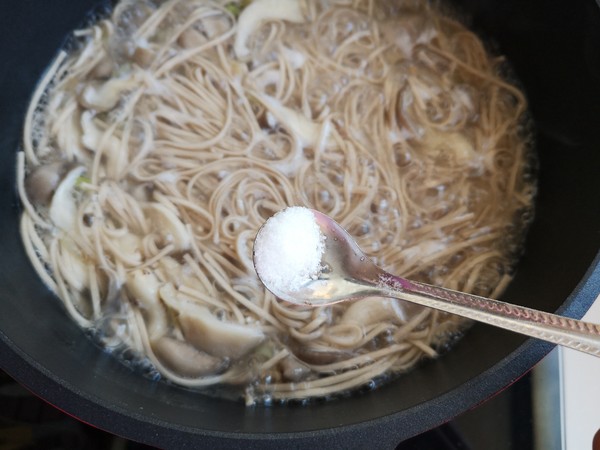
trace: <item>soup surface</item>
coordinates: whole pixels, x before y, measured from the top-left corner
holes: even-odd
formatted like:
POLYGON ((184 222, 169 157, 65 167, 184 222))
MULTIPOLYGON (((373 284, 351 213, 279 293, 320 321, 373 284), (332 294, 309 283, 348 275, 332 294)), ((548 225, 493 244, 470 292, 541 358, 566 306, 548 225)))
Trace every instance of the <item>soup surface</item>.
POLYGON ((276 211, 295 204, 327 213, 346 228, 373 259, 386 270, 413 279, 486 296, 497 296, 509 281, 531 213, 535 189, 524 96, 507 75, 506 62, 490 54, 479 38, 444 10, 426 1, 327 0, 165 1, 140 0, 120 2, 109 15, 74 33, 72 49, 59 53, 34 95, 26 120, 22 152, 18 154, 19 188, 24 207, 21 230, 25 246, 38 273, 63 303, 70 316, 110 352, 150 376, 182 385, 246 400, 248 404, 327 397, 375 383, 408 370, 424 357, 435 357, 464 329, 465 323, 455 317, 387 298, 317 309, 281 303, 261 286, 252 264, 252 244, 260 225, 276 211))

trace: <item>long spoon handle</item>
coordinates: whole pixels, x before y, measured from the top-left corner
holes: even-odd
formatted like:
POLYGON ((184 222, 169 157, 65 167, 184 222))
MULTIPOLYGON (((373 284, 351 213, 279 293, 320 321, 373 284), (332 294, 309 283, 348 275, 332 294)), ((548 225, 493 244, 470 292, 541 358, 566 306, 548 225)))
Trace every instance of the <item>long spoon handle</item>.
POLYGON ((492 325, 525 335, 600 357, 600 326, 590 323, 499 301, 408 280, 388 274, 380 276, 380 284, 387 296, 394 297, 492 325))

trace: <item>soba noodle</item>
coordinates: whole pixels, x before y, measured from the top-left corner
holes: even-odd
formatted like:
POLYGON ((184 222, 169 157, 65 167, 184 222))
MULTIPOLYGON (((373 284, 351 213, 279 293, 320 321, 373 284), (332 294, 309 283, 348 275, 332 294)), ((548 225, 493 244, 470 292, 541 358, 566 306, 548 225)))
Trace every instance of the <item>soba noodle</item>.
POLYGON ((188 387, 238 385, 247 403, 329 396, 409 369, 425 356, 432 357, 465 327, 462 319, 388 298, 315 309, 281 303, 260 285, 251 262, 252 242, 264 220, 285 206, 300 205, 323 211, 342 224, 381 267, 404 276, 486 296, 496 296, 508 283, 530 213, 534 190, 523 94, 505 77, 503 60, 489 55, 481 41, 457 21, 425 1, 324 0, 182 1, 138 0, 118 3, 109 17, 75 33, 76 50, 60 53, 34 94, 25 124, 23 147, 18 159, 18 182, 24 208, 21 225, 24 242, 35 269, 78 324, 93 331, 101 345, 125 359, 150 362, 152 374, 188 387))

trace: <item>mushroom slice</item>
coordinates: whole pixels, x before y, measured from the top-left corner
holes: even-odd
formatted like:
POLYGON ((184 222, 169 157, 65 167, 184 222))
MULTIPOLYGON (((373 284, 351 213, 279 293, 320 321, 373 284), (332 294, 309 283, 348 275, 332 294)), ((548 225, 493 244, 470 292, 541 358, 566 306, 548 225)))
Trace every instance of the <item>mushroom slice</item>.
POLYGON ((166 281, 172 283, 178 290, 181 286, 185 286, 194 290, 211 295, 212 291, 207 289, 207 287, 195 275, 188 263, 180 263, 172 257, 166 256, 159 260, 159 267, 165 280, 166 281))
POLYGON ((230 19, 226 15, 222 14, 216 14, 207 16, 202 20, 201 24, 204 31, 209 39, 214 39, 219 36, 224 35, 227 31, 231 29, 232 25, 230 19))
POLYGON ((108 111, 114 108, 126 91, 131 90, 140 84, 139 80, 135 76, 131 75, 126 78, 112 78, 105 82, 92 81, 84 88, 80 95, 79 100, 80 104, 86 108, 101 112, 108 111))
POLYGON ((208 308, 186 301, 181 301, 177 307, 181 328, 186 340, 198 349, 215 356, 237 359, 247 354, 260 344, 265 336, 260 328, 221 321, 211 314, 208 308))
POLYGON ((335 142, 329 134, 329 127, 325 124, 315 122, 308 118, 301 112, 282 105, 277 99, 266 95, 255 96, 266 108, 283 126, 293 137, 297 138, 302 146, 315 148, 322 144, 326 148, 331 148, 335 146, 335 142))
POLYGON ((366 301, 357 301, 351 304, 342 317, 340 323, 356 323, 362 325, 368 325, 375 324, 380 322, 389 321, 398 323, 406 321, 406 314, 400 303, 397 299, 385 298, 377 299, 373 298, 366 301))
POLYGON ((451 158, 454 163, 461 165, 471 165, 475 164, 479 161, 477 153, 472 143, 468 140, 466 136, 458 132, 428 132, 425 136, 422 142, 423 148, 430 152, 437 158, 451 158))
POLYGON ((55 226, 67 232, 74 231, 77 218, 77 204, 74 196, 74 192, 78 179, 85 171, 85 167, 80 166, 70 171, 58 186, 52 198, 49 210, 49 216, 55 226))
MULTIPOLYGON (((63 120, 53 122, 52 132, 56 140, 57 147, 63 151, 66 159, 73 161, 86 161, 90 158, 88 154, 81 145, 82 132, 79 109, 75 107, 68 113, 69 115, 63 120)), ((53 110, 51 107, 49 111, 53 110)))
POLYGON ((272 20, 283 20, 296 23, 303 23, 305 20, 300 4, 299 0, 253 0, 242 12, 238 20, 238 27, 234 43, 234 50, 237 57, 241 59, 248 57, 250 51, 246 45, 249 36, 265 22, 272 20))
POLYGON ((107 161, 105 167, 107 176, 117 178, 120 176, 122 168, 126 166, 128 161, 127 152, 121 150, 121 141, 115 135, 111 135, 104 139, 104 133, 94 121, 94 117, 92 111, 86 111, 81 114, 80 121, 83 132, 81 139, 83 146, 93 152, 103 151, 107 161), (102 149, 99 145, 103 143, 102 149))
POLYGON ((226 367, 226 362, 221 359, 198 350, 185 342, 167 336, 163 336, 151 342, 151 346, 157 358, 169 369, 185 377, 197 377, 219 373, 226 367))
POLYGON ((326 365, 342 361, 352 357, 352 352, 345 350, 331 348, 330 350, 326 349, 317 349, 309 347, 304 343, 293 340, 289 342, 294 354, 299 360, 305 363, 315 365, 326 365))
POLYGON ((94 113, 90 111, 84 111, 81 115, 80 119, 80 123, 83 133, 81 137, 82 143, 84 147, 91 151, 96 152, 98 149, 102 136, 102 132, 99 128, 94 122, 94 113))
POLYGON ((25 188, 28 196, 34 205, 48 205, 55 190, 64 176, 68 168, 68 162, 60 161, 49 163, 38 166, 29 173, 25 181, 25 188))
POLYGON ((186 49, 198 47, 204 44, 208 41, 207 37, 205 36, 199 31, 193 28, 189 28, 184 30, 178 38, 177 43, 182 47, 186 49))
POLYGON ((171 283, 177 288, 183 284, 184 274, 184 265, 179 263, 178 261, 173 258, 169 256, 165 256, 158 261, 159 266, 161 270, 164 274, 164 278, 171 283))
POLYGON ((174 212, 165 206, 159 203, 149 203, 143 207, 146 217, 150 220, 151 229, 162 235, 167 243, 172 243, 175 247, 175 251, 183 251, 190 248, 190 237, 188 231, 183 223, 174 212))
POLYGON ((132 233, 127 233, 123 235, 115 238, 115 240, 119 247, 122 253, 126 255, 126 259, 124 263, 132 265, 139 265, 142 261, 142 239, 138 236, 132 233))
POLYGON ((310 368, 291 355, 290 355, 283 359, 280 363, 283 375, 285 379, 290 381, 297 382, 303 380, 310 372, 310 368))
POLYGON ((107 78, 111 76, 113 72, 114 64, 113 60, 105 54, 105 56, 95 65, 90 74, 93 78, 107 78))
POLYGON ((145 269, 139 269, 131 272, 127 275, 126 284, 126 288, 130 296, 137 301, 143 312, 149 335, 151 340, 165 334, 168 328, 166 310, 159 297, 159 290, 161 283, 152 271, 145 269))
POLYGON ((88 266, 80 254, 69 245, 60 245, 60 264, 59 269, 66 282, 74 289, 80 292, 89 287, 89 275, 88 266))

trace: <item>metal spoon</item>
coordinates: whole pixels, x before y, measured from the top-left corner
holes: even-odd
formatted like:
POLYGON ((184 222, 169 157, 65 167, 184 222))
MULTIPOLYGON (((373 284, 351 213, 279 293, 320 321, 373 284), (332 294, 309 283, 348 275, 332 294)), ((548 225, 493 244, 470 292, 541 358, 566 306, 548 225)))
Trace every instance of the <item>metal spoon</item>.
POLYGON ((321 261, 323 269, 317 278, 308 281, 297 290, 291 291, 284 291, 268 284, 262 279, 263 284, 276 296, 283 300, 293 303, 312 306, 323 306, 355 299, 375 296, 397 298, 471 319, 600 357, 600 326, 598 325, 470 294, 460 292, 410 280, 387 273, 372 262, 362 251, 350 235, 336 222, 328 216, 317 211, 311 210, 322 233, 325 237, 325 249, 321 261))

